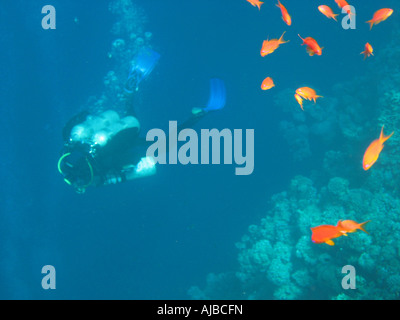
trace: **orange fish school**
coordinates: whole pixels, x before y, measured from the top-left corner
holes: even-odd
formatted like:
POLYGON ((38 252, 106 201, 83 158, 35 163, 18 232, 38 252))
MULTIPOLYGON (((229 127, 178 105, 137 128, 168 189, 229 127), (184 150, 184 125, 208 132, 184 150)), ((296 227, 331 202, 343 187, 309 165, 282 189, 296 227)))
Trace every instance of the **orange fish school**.
MULTIPOLYGON (((363 226, 370 221, 359 223, 352 220, 340 220, 336 226, 332 225, 322 225, 311 228, 312 234, 311 238, 313 243, 325 243, 332 246, 335 244, 333 239, 361 230, 367 233, 363 226)), ((365 152, 363 159, 363 169, 368 171, 377 160, 384 146, 383 143, 389 139, 394 133, 393 131, 389 136, 384 136, 382 127, 380 137, 370 144, 365 152)), ((302 87, 297 89, 294 96, 303 111, 303 99, 316 102, 316 99, 322 97, 316 94, 314 89, 307 87, 302 87)), ((272 54, 280 45, 289 42, 282 39, 285 33, 285 31, 279 39, 265 40, 264 39, 260 53, 262 57, 272 54)), ((305 45, 307 53, 311 56, 317 55, 318 56, 322 55, 322 49, 316 40, 311 37, 303 38, 299 35, 303 42, 302 45, 305 45)), ((384 21, 393 14, 393 10, 388 8, 383 8, 375 12, 371 20, 366 21, 370 26, 370 31, 375 24, 376 25, 384 21)), ((282 19, 290 27, 292 19, 284 5, 278 0, 277 7, 281 9, 282 19)), ((328 18, 337 21, 336 15, 329 6, 321 5, 317 9, 328 18)), ((261 84, 261 90, 268 90, 275 86, 271 77, 266 77, 261 84)), ((368 57, 373 56, 373 47, 367 42, 365 46, 365 50, 360 53, 364 55, 364 60, 368 57)), ((261 10, 261 5, 265 3, 257 0, 245 0, 261 10)), ((340 9, 345 8, 349 4, 344 0, 334 0, 340 9)), ((347 7, 347 13, 350 17, 355 14, 347 7)))

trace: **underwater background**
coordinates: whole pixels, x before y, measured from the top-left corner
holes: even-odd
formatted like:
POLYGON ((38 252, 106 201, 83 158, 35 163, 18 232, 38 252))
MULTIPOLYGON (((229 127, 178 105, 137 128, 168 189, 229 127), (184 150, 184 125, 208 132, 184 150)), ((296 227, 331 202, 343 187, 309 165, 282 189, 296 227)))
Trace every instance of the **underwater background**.
MULTIPOLYGON (((400 33, 398 1, 353 0, 350 4, 356 8, 356 30, 344 30, 340 23, 324 17, 313 0, 283 2, 294 19, 290 27, 283 22, 274 2, 266 0, 260 11, 245 0, 206 0, 200 1, 162 0, 9 1, 0 2, 1 47, 0 170, 0 299, 398 299, 400 290, 400 153, 400 137, 400 33), (227 91, 226 108, 203 118, 194 129, 255 129, 255 167, 251 176, 234 175, 235 165, 159 165, 155 176, 118 185, 88 189, 84 195, 77 194, 63 180, 56 167, 62 147, 62 128, 71 117, 85 109, 93 110, 114 103, 128 74, 129 61, 141 46, 148 46, 162 55, 158 64, 137 92, 135 107, 143 135, 152 128, 168 129, 168 120, 187 120, 193 107, 203 107, 208 101, 210 77, 224 79, 227 91), (360 231, 337 240, 335 246, 311 243, 311 227, 324 224, 335 224, 340 220, 372 221, 366 226, 368 234, 360 231), (362 169, 362 157, 369 143, 377 138, 383 124, 386 134, 395 131, 373 168, 367 171, 362 169), (312 86, 322 97, 315 103, 306 103, 303 112, 292 95, 300 86, 312 86), (279 38, 284 31, 289 42, 267 57, 260 57, 262 40, 279 38), (341 287, 342 267, 351 264, 357 269, 357 290, 345 290, 341 287), (43 5, 52 4, 57 10, 57 30, 44 30, 41 25, 43 5), (324 48, 322 56, 309 57, 297 34, 315 37, 324 48), (42 290, 43 265, 53 265, 57 273, 57 289, 42 290), (370 30, 366 23, 375 11, 384 7, 395 9, 393 16, 370 30), (261 81, 268 76, 273 76, 276 86, 267 92, 260 89, 261 81), (374 46, 374 56, 364 60, 360 53, 368 41, 374 46)), ((340 12, 334 0, 326 0, 336 13, 340 12)))

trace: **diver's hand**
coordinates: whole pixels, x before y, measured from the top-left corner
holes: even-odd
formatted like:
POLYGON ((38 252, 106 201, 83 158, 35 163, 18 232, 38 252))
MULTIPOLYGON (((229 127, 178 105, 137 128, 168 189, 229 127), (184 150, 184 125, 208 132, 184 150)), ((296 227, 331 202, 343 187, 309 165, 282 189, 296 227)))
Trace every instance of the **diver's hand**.
POLYGON ((156 172, 156 164, 155 160, 151 157, 143 157, 136 166, 132 166, 132 169, 128 172, 126 174, 126 179, 128 180, 132 180, 138 178, 154 175, 156 172))

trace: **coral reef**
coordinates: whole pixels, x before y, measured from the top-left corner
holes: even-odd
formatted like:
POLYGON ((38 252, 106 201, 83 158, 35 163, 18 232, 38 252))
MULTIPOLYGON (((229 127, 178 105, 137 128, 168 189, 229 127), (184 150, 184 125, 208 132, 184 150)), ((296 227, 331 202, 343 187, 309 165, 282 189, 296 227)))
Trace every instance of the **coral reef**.
POLYGON ((400 288, 400 278, 398 274, 400 267, 399 251, 400 247, 400 200, 384 192, 372 192, 362 189, 351 189, 348 180, 338 177, 331 178, 327 185, 317 190, 310 179, 298 175, 292 180, 288 191, 275 195, 272 199, 272 208, 261 221, 259 225, 249 225, 248 232, 236 245, 239 251, 238 258, 238 270, 233 274, 221 274, 217 276, 209 276, 204 292, 197 287, 193 287, 189 292, 192 298, 217 299, 234 299, 374 299, 378 297, 384 299, 397 299, 400 288), (367 227, 369 234, 359 231, 337 239, 334 248, 324 244, 312 244, 310 227, 323 224, 334 224, 341 219, 351 219, 357 221, 373 220, 367 227), (343 275, 341 271, 342 267, 349 264, 355 266, 357 273, 357 290, 345 290, 340 286, 343 275))

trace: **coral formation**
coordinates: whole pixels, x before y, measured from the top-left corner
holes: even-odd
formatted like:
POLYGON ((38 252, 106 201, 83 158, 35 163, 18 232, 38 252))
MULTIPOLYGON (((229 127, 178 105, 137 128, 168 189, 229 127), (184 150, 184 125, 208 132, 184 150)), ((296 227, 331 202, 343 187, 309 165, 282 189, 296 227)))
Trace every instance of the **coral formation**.
MULTIPOLYGON (((288 191, 275 195, 272 200, 272 208, 261 221, 260 225, 250 225, 248 232, 236 245, 239 251, 238 258, 239 267, 234 276, 229 275, 229 283, 234 283, 236 290, 235 299, 249 298, 254 299, 341 299, 374 299, 378 297, 389 299, 396 299, 400 288, 398 272, 400 268, 399 250, 400 240, 400 200, 382 191, 374 193, 361 189, 351 189, 348 180, 338 177, 331 178, 327 185, 317 190, 310 179, 298 175, 292 181, 288 191), (367 227, 369 234, 359 231, 348 236, 336 239, 336 247, 315 244, 310 241, 310 227, 326 223, 334 224, 341 219, 351 219, 358 221, 373 220, 367 227), (346 264, 354 265, 357 271, 357 285, 359 289, 351 292, 343 292, 341 285, 342 276, 341 269, 346 264), (397 231, 392 232, 388 238, 388 230, 397 231)), ((214 277, 208 277, 206 291, 192 288, 189 293, 194 298, 225 299, 228 291, 231 299, 234 292, 232 287, 225 291, 220 289, 227 286, 225 273, 214 277), (218 287, 217 291, 211 289, 218 287)))

